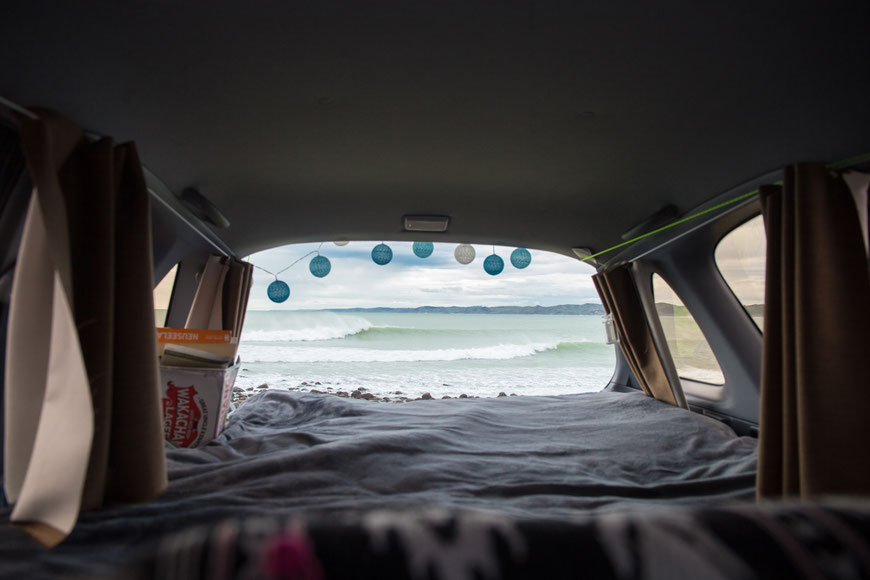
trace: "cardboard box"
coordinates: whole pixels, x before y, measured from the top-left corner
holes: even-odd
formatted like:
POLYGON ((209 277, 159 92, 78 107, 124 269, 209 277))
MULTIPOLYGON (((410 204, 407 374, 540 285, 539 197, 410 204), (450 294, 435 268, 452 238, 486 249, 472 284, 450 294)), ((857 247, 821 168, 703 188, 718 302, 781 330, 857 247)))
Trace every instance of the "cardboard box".
POLYGON ((234 382, 241 363, 237 360, 233 365, 225 369, 181 367, 161 365, 160 370, 163 395, 163 422, 165 440, 176 447, 198 447, 215 438, 224 429, 234 382))
POLYGON ((234 359, 236 358, 239 345, 238 337, 233 337, 230 331, 224 330, 192 329, 164 328, 156 328, 157 352, 159 358, 167 344, 176 344, 190 346, 204 351, 234 359))

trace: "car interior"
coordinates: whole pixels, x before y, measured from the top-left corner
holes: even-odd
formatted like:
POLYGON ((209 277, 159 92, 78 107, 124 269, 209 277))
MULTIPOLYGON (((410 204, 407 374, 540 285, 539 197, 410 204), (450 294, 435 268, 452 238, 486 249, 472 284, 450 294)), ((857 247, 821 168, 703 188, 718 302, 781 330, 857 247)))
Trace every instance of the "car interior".
POLYGON ((870 466, 864 449, 870 400, 864 364, 870 333, 870 241, 868 237, 870 4, 858 0, 623 3, 510 0, 503 2, 321 2, 59 3, 11 0, 0 11, 0 290, 3 363, 3 492, 0 576, 12 578, 674 578, 869 578, 870 569, 870 466), (240 333, 251 279, 250 254, 280 246, 333 240, 492 244, 553 252, 595 267, 593 279, 617 343, 614 375, 598 394, 378 403, 323 394, 264 391, 229 414, 202 416, 220 433, 206 445, 177 449, 165 443, 166 400, 154 328, 195 329, 220 310, 217 330, 240 333), (155 321, 152 289, 171 272, 172 291, 165 322, 155 321), (218 263, 228 272, 204 306, 204 282, 218 263), (751 284, 764 299, 744 298, 740 288, 751 284))

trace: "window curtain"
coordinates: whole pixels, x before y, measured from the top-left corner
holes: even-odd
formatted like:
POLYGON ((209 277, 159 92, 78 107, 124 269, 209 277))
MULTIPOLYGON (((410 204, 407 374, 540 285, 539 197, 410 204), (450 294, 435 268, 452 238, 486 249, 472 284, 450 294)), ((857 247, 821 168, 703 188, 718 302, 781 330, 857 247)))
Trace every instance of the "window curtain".
POLYGON ((865 447, 870 437, 870 393, 867 370, 868 340, 870 333, 870 279, 858 211, 845 179, 818 164, 801 164, 786 168, 782 186, 765 186, 759 190, 767 236, 766 299, 761 397, 761 415, 757 490, 759 498, 808 497, 837 494, 870 495, 870 468, 865 447))
MULTIPOLYGON (((7 128, 0 117, 0 352, 5 352, 6 332, 13 275, 19 245, 32 188, 26 170, 26 164, 21 150, 17 131, 7 128)), ((5 359, 0 358, 0 444, 2 444, 4 419, 2 390, 2 383, 5 372, 5 359)), ((0 482, 2 482, 2 465, 0 465, 0 482)), ((0 505, 5 506, 4 500, 0 497, 0 505)), ((0 459, 2 459, 2 445, 0 445, 0 459)))
POLYGON ((150 201, 134 144, 115 145, 110 138, 90 143, 79 128, 56 114, 38 110, 39 119, 20 119, 20 139, 34 187, 26 219, 13 283, 7 337, 5 388, 4 488, 13 507, 11 520, 45 545, 57 544, 71 531, 80 511, 98 508, 106 501, 140 501, 155 498, 167 485, 162 433, 161 408, 154 328, 150 201))
POLYGON ((648 322, 647 317, 628 265, 621 265, 593 276, 593 280, 606 312, 612 316, 618 333, 620 347, 635 377, 646 394, 664 402, 677 406, 683 398, 674 392, 668 379, 658 351, 655 346, 648 322))

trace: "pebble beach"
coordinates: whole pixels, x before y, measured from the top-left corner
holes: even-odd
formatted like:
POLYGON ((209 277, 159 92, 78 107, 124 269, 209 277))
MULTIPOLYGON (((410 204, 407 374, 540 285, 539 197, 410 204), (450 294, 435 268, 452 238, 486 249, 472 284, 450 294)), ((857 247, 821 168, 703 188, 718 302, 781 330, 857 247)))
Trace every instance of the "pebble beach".
MULTIPOLYGON (((399 390, 394 391, 388 395, 371 393, 366 387, 358 387, 352 390, 326 385, 316 381, 312 382, 304 381, 298 385, 291 387, 281 387, 280 390, 295 392, 304 392, 316 394, 326 394, 344 398, 352 398, 376 402, 393 403, 404 403, 409 401, 426 400, 432 400, 436 398, 427 391, 416 397, 410 396, 399 390)), ((254 387, 248 387, 234 386, 232 400, 233 406, 237 407, 245 402, 249 398, 260 392, 271 389, 270 385, 264 383, 254 387)), ((448 395, 437 397, 441 399, 462 398, 481 398, 477 395, 468 395, 463 393, 455 397, 448 395)), ((497 392, 493 393, 494 397, 516 396, 516 393, 497 392)))

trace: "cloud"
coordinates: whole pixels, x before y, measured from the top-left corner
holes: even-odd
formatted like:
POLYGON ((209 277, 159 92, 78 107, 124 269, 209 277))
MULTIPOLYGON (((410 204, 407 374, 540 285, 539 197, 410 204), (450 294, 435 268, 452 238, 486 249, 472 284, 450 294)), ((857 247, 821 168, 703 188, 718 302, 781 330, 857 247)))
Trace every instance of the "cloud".
POLYGON ((252 255, 247 259, 256 266, 249 307, 256 310, 373 307, 548 305, 571 303, 600 302, 591 280, 594 269, 578 260, 551 253, 531 250, 532 264, 524 270, 517 270, 508 262, 512 248, 496 247, 496 251, 505 261, 505 270, 499 276, 491 276, 484 272, 482 265, 484 257, 492 252, 491 246, 475 246, 477 257, 470 265, 461 265, 453 258, 454 244, 435 244, 435 251, 429 258, 421 259, 414 255, 409 242, 390 242, 394 258, 389 264, 380 267, 371 260, 371 249, 379 242, 352 242, 343 248, 331 244, 302 244, 277 248, 252 255), (276 277, 264 271, 277 273, 300 260, 277 277, 290 285, 292 296, 283 304, 275 304, 267 299, 266 288, 276 277), (322 280, 309 274, 308 265, 317 249, 331 261, 332 271, 322 280))

